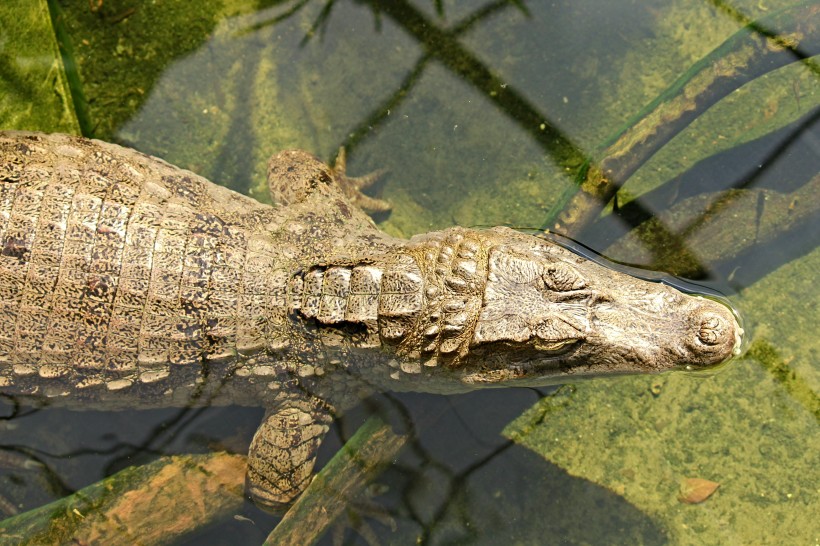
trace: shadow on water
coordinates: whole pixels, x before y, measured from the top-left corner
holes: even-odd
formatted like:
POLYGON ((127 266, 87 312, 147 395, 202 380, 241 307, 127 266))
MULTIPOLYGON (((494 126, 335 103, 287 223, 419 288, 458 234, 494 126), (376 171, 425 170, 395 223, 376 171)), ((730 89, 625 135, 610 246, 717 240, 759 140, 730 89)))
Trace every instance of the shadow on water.
MULTIPOLYGON (((565 471, 499 435, 503 427, 550 390, 498 390, 447 397, 412 393, 376 396, 338 421, 324 442, 318 463, 321 467, 371 412, 390 417, 397 429, 412 430, 411 440, 394 464, 371 487, 367 498, 351 500, 347 515, 342 517, 340 530, 352 544, 361 539, 348 525, 363 518, 374 534, 387 542, 430 544, 495 544, 499 538, 525 540, 535 535, 554 537, 554 543, 606 544, 614 539, 647 544, 666 544, 664 532, 645 515, 616 494, 591 482, 568 475, 565 471)), ((93 482, 129 466, 144 464, 162 454, 206 452, 223 448, 243 453, 262 414, 257 409, 229 407, 110 412, 32 411, 17 417, 18 428, 4 432, 4 453, 13 453, 18 435, 25 439, 26 447, 20 454, 28 468, 15 467, 4 476, 4 494, 11 494, 23 504, 36 504, 71 493, 83 484, 93 482), (31 459, 43 465, 40 469, 31 466, 31 459), (59 427, 59 439, 52 432, 59 427)), ((267 528, 277 521, 247 502, 239 518, 190 537, 181 544, 223 543, 262 543, 267 528)), ((332 544, 332 531, 319 544, 332 544)))
MULTIPOLYGON (((717 194, 733 190, 762 190, 772 195, 788 196, 810 183, 820 170, 820 109, 815 109, 796 121, 765 136, 703 159, 682 174, 620 207, 585 230, 583 237, 589 247, 605 250, 633 230, 676 207, 686 208, 686 199, 717 194)), ((785 230, 765 241, 758 241, 759 225, 756 233, 750 234, 746 247, 737 252, 722 252, 697 279, 719 283, 723 292, 734 292, 750 285, 780 267, 815 249, 820 243, 820 231, 815 229, 820 221, 820 211, 814 211, 811 219, 801 225, 799 230, 785 230), (732 277, 731 287, 724 281, 732 277), (759 256, 768 256, 762 261, 759 256)), ((690 225, 695 225, 710 211, 691 210, 690 225)), ((761 215, 768 197, 762 192, 758 194, 757 215, 761 215)), ((683 235, 688 230, 685 225, 674 230, 683 235)))

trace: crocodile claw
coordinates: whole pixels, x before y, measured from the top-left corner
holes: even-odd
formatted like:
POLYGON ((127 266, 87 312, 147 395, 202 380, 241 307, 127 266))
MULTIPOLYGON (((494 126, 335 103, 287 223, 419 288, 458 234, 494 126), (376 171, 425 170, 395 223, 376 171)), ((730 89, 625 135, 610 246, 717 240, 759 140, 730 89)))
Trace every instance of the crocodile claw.
POLYGON ((344 194, 349 200, 368 214, 375 214, 389 212, 392 208, 389 202, 366 195, 361 191, 370 187, 386 173, 386 169, 380 169, 363 176, 357 177, 348 177, 346 173, 346 152, 344 147, 340 147, 339 151, 331 171, 336 181, 342 190, 344 194))

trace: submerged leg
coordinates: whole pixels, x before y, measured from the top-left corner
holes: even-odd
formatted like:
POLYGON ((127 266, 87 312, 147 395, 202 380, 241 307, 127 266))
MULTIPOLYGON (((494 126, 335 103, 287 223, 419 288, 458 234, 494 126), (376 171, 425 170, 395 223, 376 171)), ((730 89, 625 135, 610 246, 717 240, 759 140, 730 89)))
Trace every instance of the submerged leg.
POLYGON ((360 191, 372 185, 385 171, 379 171, 360 177, 348 177, 346 173, 346 155, 343 147, 339 152, 335 166, 331 168, 307 152, 296 150, 288 150, 275 155, 269 160, 267 174, 270 194, 273 201, 285 205, 297 204, 318 193, 325 202, 333 202, 334 197, 344 196, 349 202, 369 214, 384 213, 391 209, 390 204, 386 201, 368 196, 360 191))
POLYGON ((335 180, 342 190, 346 197, 366 213, 371 214, 383 213, 390 211, 392 207, 387 201, 365 195, 361 190, 369 188, 384 175, 385 170, 381 169, 363 176, 357 177, 349 177, 346 173, 346 152, 343 146, 339 151, 334 165, 332 171, 335 180))
POLYGON ((250 445, 246 481, 246 489, 257 505, 266 510, 276 512, 284 511, 304 490, 311 481, 316 457, 321 441, 328 430, 332 419, 329 408, 318 404, 311 407, 298 407, 290 406, 267 412, 250 445))

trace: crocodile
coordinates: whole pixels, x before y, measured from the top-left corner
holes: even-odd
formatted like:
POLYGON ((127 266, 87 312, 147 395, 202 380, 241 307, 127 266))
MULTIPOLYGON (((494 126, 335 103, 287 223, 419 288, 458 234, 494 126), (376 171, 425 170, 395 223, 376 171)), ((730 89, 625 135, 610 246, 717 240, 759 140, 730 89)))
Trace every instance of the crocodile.
POLYGON ((266 407, 266 413, 249 447, 246 490, 258 505, 272 511, 285 509, 311 481, 317 450, 334 416, 376 390, 456 393, 484 387, 547 385, 602 375, 702 368, 722 363, 738 352, 742 333, 736 314, 725 302, 684 293, 666 284, 639 279, 591 261, 555 242, 502 227, 480 230, 455 227, 403 240, 383 234, 357 203, 379 207, 361 193, 361 183, 303 151, 284 151, 270 158, 267 174, 273 206, 263 204, 158 159, 118 145, 66 135, 0 132, 0 393, 48 405, 104 409, 231 404, 266 407))

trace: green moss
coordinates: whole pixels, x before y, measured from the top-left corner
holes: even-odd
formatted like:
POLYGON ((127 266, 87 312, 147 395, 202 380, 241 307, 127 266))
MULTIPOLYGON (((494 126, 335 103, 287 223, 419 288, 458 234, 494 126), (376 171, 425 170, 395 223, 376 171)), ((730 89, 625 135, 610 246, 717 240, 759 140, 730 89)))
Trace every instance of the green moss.
POLYGON ((540 399, 539 402, 524 413, 516 420, 516 426, 513 428, 508 428, 505 432, 510 439, 517 442, 521 442, 546 422, 548 423, 551 416, 564 411, 573 403, 573 396, 577 390, 574 385, 568 384, 562 386, 553 393, 540 399))
POLYGON ((810 543, 815 539, 813 514, 820 509, 814 477, 820 445, 817 432, 819 410, 816 326, 818 322, 816 272, 820 266, 820 249, 785 265, 745 290, 736 301, 753 341, 746 355, 710 374, 680 373, 594 381, 577 385, 577 393, 560 405, 546 398, 509 425, 504 434, 575 475, 609 488, 652 517, 669 535, 673 544, 716 544, 737 543, 780 544, 784 535, 794 542, 810 543), (702 504, 690 506, 677 501, 679 481, 693 476, 720 482, 719 492, 702 504))
POLYGON ((794 122, 820 104, 820 81, 812 67, 799 63, 794 63, 757 79, 742 87, 708 110, 639 169, 626 185, 631 194, 619 194, 619 202, 623 204, 666 181, 679 176, 698 162, 715 154, 754 140, 794 122))
POLYGON ((253 1, 226 3, 222 0, 202 0, 193 10, 191 4, 180 0, 135 3, 128 0, 105 0, 98 9, 91 9, 87 0, 54 0, 59 6, 77 69, 87 105, 91 136, 110 141, 118 128, 135 114, 144 103, 163 71, 176 59, 195 50, 205 42, 221 19, 227 16, 252 9, 253 1))
POLYGON ((63 64, 52 27, 46 0, 6 0, 0 4, 0 129, 55 131, 78 134, 80 130, 69 89, 63 64))

